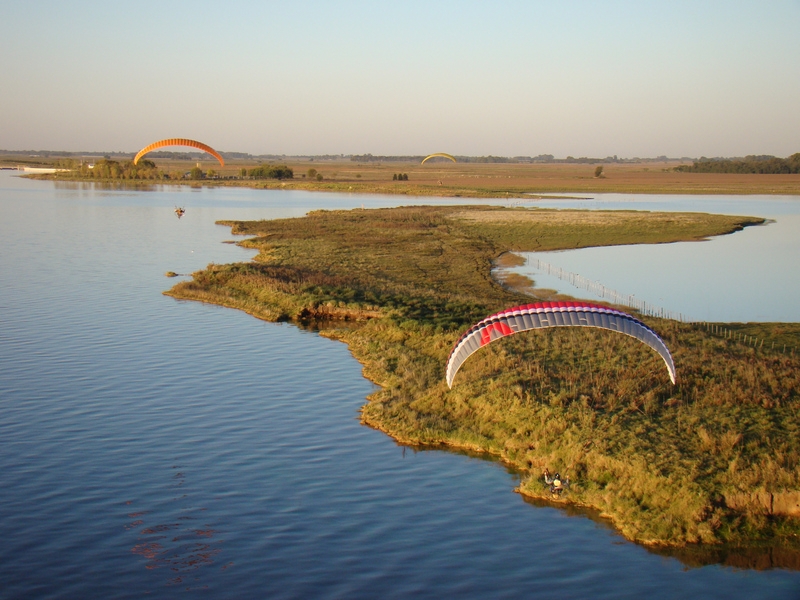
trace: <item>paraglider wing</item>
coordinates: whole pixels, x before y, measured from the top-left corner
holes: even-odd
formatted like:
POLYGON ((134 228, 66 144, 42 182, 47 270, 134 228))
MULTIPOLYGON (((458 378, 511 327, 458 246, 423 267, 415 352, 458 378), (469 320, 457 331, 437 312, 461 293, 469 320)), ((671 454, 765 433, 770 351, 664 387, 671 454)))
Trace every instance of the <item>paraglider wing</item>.
POLYGON ((446 158, 450 160, 455 163, 456 159, 452 156, 448 154, 444 153, 435 153, 428 156, 422 160, 421 165, 425 163, 428 160, 435 157, 441 157, 446 158))
POLYGON ((209 146, 203 143, 194 140, 179 138, 169 138, 152 143, 141 150, 135 157, 133 163, 137 164, 140 158, 146 154, 156 149, 168 146, 186 146, 202 150, 215 157, 219 161, 220 166, 224 167, 224 159, 219 153, 209 146))
POLYGON ((671 382, 676 383, 676 373, 672 357, 667 347, 658 335, 642 322, 627 313, 608 307, 596 304, 576 302, 544 302, 514 307, 487 317, 474 325, 457 341, 448 359, 446 370, 446 379, 449 387, 452 387, 454 376, 467 358, 482 347, 495 340, 512 334, 534 329, 553 327, 594 327, 620 332, 635 338, 656 351, 662 358, 666 364, 671 382))

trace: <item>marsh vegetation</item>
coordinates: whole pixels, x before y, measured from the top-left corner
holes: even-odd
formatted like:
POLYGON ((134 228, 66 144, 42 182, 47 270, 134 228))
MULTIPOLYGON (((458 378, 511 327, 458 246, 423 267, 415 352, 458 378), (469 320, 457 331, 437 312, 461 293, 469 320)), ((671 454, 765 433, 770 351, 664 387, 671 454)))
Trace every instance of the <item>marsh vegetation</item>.
MULTIPOLYGON (((450 391, 444 380, 444 365, 453 343, 468 325, 493 311, 532 299, 491 279, 492 262, 507 251, 546 250, 597 245, 667 242, 729 233, 762 219, 698 214, 530 210, 466 206, 313 212, 301 219, 228 223, 235 233, 253 236, 242 244, 260 251, 254 262, 211 266, 166 293, 174 296, 234 307, 269 321, 327 322, 322 334, 346 342, 364 367, 364 375, 381 386, 362 409, 362 421, 407 444, 444 445, 494 455, 524 474, 520 492, 531 497, 550 497, 539 476, 545 467, 568 474, 574 483, 562 501, 595 507, 629 539, 656 544, 794 542, 800 529, 795 518, 800 498, 800 361, 793 354, 752 347, 715 336, 699 325, 642 317, 671 347, 678 371, 678 385, 671 386, 658 356, 627 337, 599 330, 549 330, 510 337, 490 345, 465 364, 450 391), (338 320, 361 325, 338 328, 329 324, 338 320)), ((797 342, 800 330, 790 325, 760 324, 758 335, 797 342)))

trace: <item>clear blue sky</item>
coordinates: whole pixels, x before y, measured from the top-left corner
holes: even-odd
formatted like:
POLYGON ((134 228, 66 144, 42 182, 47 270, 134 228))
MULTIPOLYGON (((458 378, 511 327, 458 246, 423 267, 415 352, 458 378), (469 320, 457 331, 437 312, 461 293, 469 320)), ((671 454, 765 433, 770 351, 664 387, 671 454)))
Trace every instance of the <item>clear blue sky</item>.
POLYGON ((46 1, 27 3, 4 0, 0 4, 0 149, 134 150, 163 137, 188 137, 205 141, 219 150, 285 154, 322 153, 423 154, 438 151, 467 155, 646 156, 734 156, 748 154, 788 155, 800 151, 800 1, 530 1, 274 2, 141 0, 136 2, 46 1))

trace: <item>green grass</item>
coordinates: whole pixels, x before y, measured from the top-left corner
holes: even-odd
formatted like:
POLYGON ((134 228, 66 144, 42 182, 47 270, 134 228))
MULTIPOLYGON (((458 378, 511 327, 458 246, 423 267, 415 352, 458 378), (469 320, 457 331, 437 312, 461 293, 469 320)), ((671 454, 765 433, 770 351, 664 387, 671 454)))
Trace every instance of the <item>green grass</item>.
MULTIPOLYGON (((328 327, 321 334, 346 342, 364 367, 364 375, 381 386, 362 409, 362 421, 408 444, 443 445, 495 456, 522 474, 521 493, 533 498, 550 497, 540 478, 543 467, 569 475, 574 484, 563 500, 594 508, 630 539, 653 544, 719 543, 750 544, 779 541, 792 546, 800 529, 795 519, 771 510, 800 489, 800 360, 792 354, 722 338, 701 326, 643 317, 663 338, 674 354, 679 384, 672 387, 661 359, 637 341, 610 332, 587 329, 557 329, 512 336, 490 345, 464 363, 450 391, 444 380, 444 364, 455 341, 470 324, 496 310, 532 299, 496 282, 490 273, 494 261, 508 251, 548 250, 598 245, 671 242, 729 233, 761 219, 697 214, 526 210, 489 207, 404 207, 393 209, 314 212, 301 219, 231 223, 234 233, 254 236, 242 244, 260 250, 253 263, 212 265, 166 292, 172 296, 231 306, 271 321, 320 322, 349 321, 360 326, 328 327)), ((798 344, 800 328, 784 324, 747 325, 754 335, 798 344)))

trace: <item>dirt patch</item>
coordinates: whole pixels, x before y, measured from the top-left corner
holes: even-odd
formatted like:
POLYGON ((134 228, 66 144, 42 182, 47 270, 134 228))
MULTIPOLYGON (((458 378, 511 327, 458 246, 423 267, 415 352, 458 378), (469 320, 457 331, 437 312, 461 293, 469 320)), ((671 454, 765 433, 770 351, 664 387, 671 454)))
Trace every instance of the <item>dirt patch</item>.
POLYGON ((796 517, 800 516, 800 492, 793 491, 774 493, 763 491, 756 491, 749 493, 734 494, 725 497, 727 506, 736 510, 753 512, 771 515, 791 516, 796 517))
POLYGON ((702 213, 671 213, 667 216, 663 213, 652 214, 644 211, 598 211, 564 210, 520 209, 515 211, 504 210, 483 210, 479 211, 465 210, 454 213, 450 217, 481 223, 533 223, 553 225, 561 225, 568 224, 602 226, 648 221, 657 222, 667 222, 677 224, 697 224, 702 223, 706 220, 702 213))

